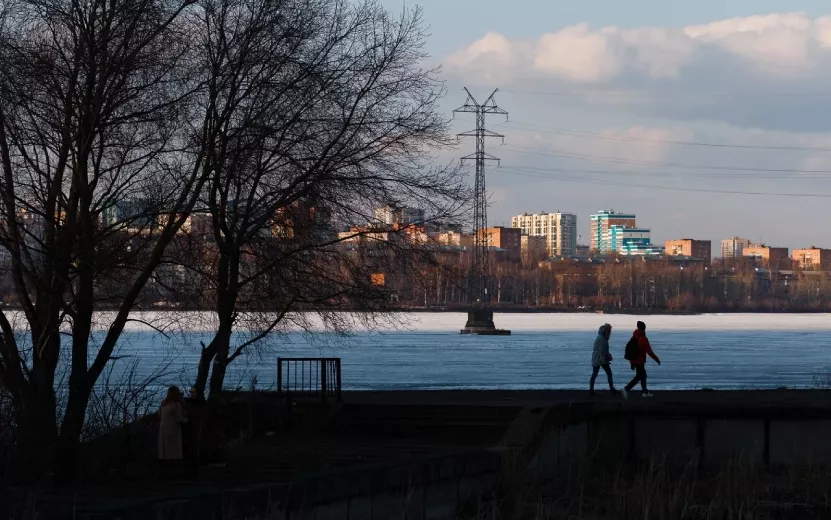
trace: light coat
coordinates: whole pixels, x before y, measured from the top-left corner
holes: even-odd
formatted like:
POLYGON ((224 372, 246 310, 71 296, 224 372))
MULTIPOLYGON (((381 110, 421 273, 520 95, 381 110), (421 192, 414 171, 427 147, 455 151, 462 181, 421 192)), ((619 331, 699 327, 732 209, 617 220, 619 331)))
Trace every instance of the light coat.
POLYGON ((160 410, 161 421, 160 425, 158 441, 158 458, 161 460, 183 460, 182 435, 182 425, 185 421, 183 414, 182 404, 178 402, 171 402, 162 406, 160 410))
POLYGON ((610 326, 605 324, 599 328, 598 333, 593 345, 592 362, 592 366, 596 367, 609 364, 610 360, 609 341, 607 335, 607 331, 610 326))

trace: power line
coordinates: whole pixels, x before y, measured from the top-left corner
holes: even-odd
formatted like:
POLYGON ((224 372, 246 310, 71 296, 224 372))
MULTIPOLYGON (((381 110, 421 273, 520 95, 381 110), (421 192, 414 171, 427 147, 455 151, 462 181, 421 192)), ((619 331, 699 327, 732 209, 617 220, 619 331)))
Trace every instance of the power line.
POLYGON ((674 187, 670 186, 636 183, 626 183, 573 177, 558 175, 545 175, 534 172, 525 172, 519 169, 506 168, 505 170, 516 175, 531 177, 542 178, 567 182, 610 185, 623 187, 688 192, 728 194, 735 195, 744 195, 805 198, 831 198, 831 194, 805 193, 780 193, 762 192, 739 190, 728 190, 696 188, 674 187))
POLYGON ((822 174, 830 174, 831 170, 812 170, 767 168, 732 166, 676 163, 653 161, 633 160, 616 157, 560 151, 555 149, 541 149, 545 151, 535 151, 539 149, 517 145, 505 144, 509 148, 516 149, 526 154, 596 162, 663 167, 668 168, 677 168, 707 170, 779 173, 822 174))
POLYGON ((603 140, 638 142, 684 146, 762 150, 781 151, 800 151, 831 152, 831 148, 827 147, 794 146, 778 145, 746 145, 706 142, 642 138, 630 136, 611 136, 593 133, 572 131, 524 122, 512 121, 512 123, 532 128, 519 128, 525 130, 546 134, 603 140))
POLYGON ((618 98, 657 98, 661 99, 734 97, 747 96, 751 94, 769 97, 822 97, 831 95, 831 91, 795 92, 751 92, 747 91, 725 92, 680 92, 676 94, 671 94, 651 92, 620 92, 596 90, 564 91, 549 91, 506 89, 501 89, 502 92, 525 95, 539 95, 563 97, 595 97, 618 98))
POLYGON ((525 170, 554 171, 568 173, 596 174, 607 175, 642 176, 669 177, 687 177, 729 179, 751 180, 757 178, 768 180, 771 179, 789 179, 793 178, 806 179, 810 179, 831 180, 831 176, 816 174, 816 172, 803 174, 797 173, 793 175, 783 175, 779 174, 771 175, 756 175, 752 178, 744 174, 736 174, 709 172, 687 172, 647 171, 617 170, 600 170, 565 168, 545 168, 530 166, 521 165, 513 167, 525 170))

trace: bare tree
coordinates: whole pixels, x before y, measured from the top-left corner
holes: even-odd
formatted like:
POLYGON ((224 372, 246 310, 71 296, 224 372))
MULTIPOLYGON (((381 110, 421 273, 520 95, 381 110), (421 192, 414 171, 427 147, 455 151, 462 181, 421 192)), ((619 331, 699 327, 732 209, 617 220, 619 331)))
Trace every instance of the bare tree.
POLYGON ((167 247, 196 203, 205 178, 198 155, 189 151, 194 137, 188 130, 191 118, 189 99, 197 87, 191 79, 188 26, 180 22, 191 0, 22 0, 8 3, 0 31, 0 198, 0 245, 10 259, 15 296, 25 320, 25 335, 14 329, 13 316, 0 310, 0 383, 12 396, 18 430, 11 474, 18 478, 36 477, 58 457, 60 474, 71 478, 92 389, 107 366, 126 323, 167 247), (64 405, 58 410, 55 374, 63 356, 68 368, 64 405), (96 311, 104 300, 115 310, 110 320, 98 324, 96 311))
POLYGON ((447 119, 440 115, 437 104, 444 92, 434 70, 422 69, 424 34, 419 9, 404 12, 399 18, 392 17, 374 0, 356 4, 343 0, 209 0, 200 12, 202 62, 213 103, 205 124, 220 129, 206 145, 210 174, 204 202, 210 217, 211 238, 216 248, 212 263, 200 265, 211 289, 216 318, 216 335, 202 350, 196 382, 197 389, 204 392, 210 374, 211 393, 221 389, 229 362, 289 322, 307 326, 304 316, 290 311, 315 310, 324 323, 338 328, 346 316, 327 311, 344 307, 374 310, 388 308, 388 292, 371 282, 370 275, 380 262, 414 262, 412 240, 365 240, 362 247, 351 247, 363 231, 357 229, 345 245, 328 223, 360 225, 370 222, 374 206, 416 206, 425 210, 427 221, 457 214, 465 199, 465 189, 455 169, 430 167, 431 152, 449 145, 447 119), (234 336, 239 329, 249 333, 234 336))

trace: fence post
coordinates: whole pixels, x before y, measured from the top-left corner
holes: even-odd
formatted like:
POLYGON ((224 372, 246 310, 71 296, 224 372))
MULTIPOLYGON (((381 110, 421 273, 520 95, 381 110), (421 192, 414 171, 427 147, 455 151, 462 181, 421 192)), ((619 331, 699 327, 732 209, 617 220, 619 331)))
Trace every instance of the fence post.
POLYGON ((341 400, 341 390, 342 386, 341 371, 341 361, 340 357, 335 359, 336 371, 337 397, 338 402, 342 401, 341 400))
POLYGON ((322 397, 323 402, 326 403, 328 398, 327 377, 327 363, 325 358, 320 358, 320 367, 321 379, 320 381, 322 397))
POLYGON ((278 370, 277 379, 278 395, 282 395, 283 393, 282 380, 282 365, 283 359, 280 357, 278 357, 278 370))

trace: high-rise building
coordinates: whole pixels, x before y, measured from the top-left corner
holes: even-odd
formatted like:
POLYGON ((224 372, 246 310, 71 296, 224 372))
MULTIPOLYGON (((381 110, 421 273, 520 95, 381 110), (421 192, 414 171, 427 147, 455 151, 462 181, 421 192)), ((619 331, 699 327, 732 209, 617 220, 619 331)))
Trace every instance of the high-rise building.
POLYGON ((665 242, 665 251, 666 255, 675 256, 684 256, 693 257, 703 261, 708 264, 711 260, 711 241, 707 240, 680 239, 678 240, 670 240, 665 242))
POLYGON ((780 269, 784 267, 789 260, 789 250, 785 247, 770 247, 763 244, 759 245, 752 245, 743 249, 743 256, 751 258, 762 264, 764 266, 773 269, 780 269))
POLYGON ((606 241, 608 236, 610 227, 615 226, 626 228, 637 228, 636 217, 634 214, 628 214, 611 211, 602 210, 590 216, 591 230, 590 228, 591 242, 591 249, 595 251, 605 252, 614 251, 612 244, 606 241))
POLYGON ((485 228, 486 244, 489 247, 494 247, 506 250, 506 258, 511 261, 519 261, 521 257, 521 230, 515 228, 495 227, 485 228))
POLYGON ((737 237, 732 237, 732 238, 721 241, 721 255, 722 259, 729 259, 742 257, 744 249, 751 246, 752 242, 748 239, 737 237))
POLYGON ((792 255, 792 259, 802 270, 819 270, 826 271, 831 270, 831 250, 812 247, 805 249, 798 249, 793 251, 792 255))
POLYGON ((375 224, 386 225, 391 226, 397 224, 401 225, 418 224, 423 224, 425 220, 425 215, 424 210, 418 208, 404 207, 394 207, 389 205, 375 209, 374 214, 375 224))
POLYGON ((511 227, 520 229, 523 235, 546 237, 546 248, 549 255, 556 256, 572 256, 576 254, 577 236, 577 217, 573 214, 556 212, 552 213, 541 212, 536 214, 525 213, 511 218, 511 227))

